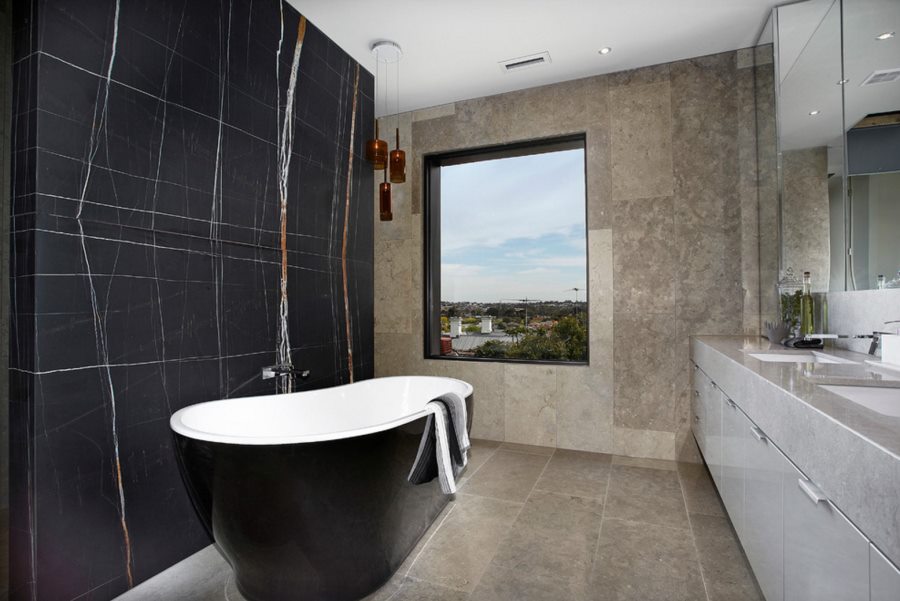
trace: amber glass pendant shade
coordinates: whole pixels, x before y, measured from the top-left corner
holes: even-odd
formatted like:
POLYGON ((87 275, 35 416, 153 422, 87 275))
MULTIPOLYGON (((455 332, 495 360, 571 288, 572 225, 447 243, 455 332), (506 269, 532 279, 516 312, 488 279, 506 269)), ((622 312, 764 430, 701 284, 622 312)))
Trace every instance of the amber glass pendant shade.
POLYGON ((400 184, 405 183, 406 179, 405 167, 406 167, 405 151, 401 150, 399 146, 399 128, 396 129, 396 143, 395 150, 390 152, 389 161, 390 182, 400 184))
POLYGON ((387 182, 384 182, 379 185, 379 198, 380 220, 383 221, 392 221, 391 200, 391 184, 387 182))
POLYGON ((388 145, 386 141, 379 139, 379 132, 378 123, 376 119, 375 126, 375 138, 367 140, 365 150, 366 159, 372 164, 374 170, 383 170, 387 167, 388 153, 388 145))

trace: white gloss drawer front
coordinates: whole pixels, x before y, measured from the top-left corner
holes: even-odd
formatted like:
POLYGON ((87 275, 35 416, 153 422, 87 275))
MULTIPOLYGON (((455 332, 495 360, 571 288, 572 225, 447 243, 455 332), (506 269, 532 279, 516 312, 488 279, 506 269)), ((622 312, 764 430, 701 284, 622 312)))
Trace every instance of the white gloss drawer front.
POLYGON ((900 601, 900 571, 839 509, 819 486, 800 471, 781 449, 708 374, 695 365, 693 369, 692 412, 692 430, 766 601, 900 601))

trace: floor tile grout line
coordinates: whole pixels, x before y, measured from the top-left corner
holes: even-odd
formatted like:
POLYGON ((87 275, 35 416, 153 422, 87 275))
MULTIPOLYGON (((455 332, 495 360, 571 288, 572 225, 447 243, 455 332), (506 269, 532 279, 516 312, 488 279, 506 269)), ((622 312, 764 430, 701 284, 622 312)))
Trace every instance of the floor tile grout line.
MULTIPOLYGON (((519 454, 529 455, 543 457, 552 457, 555 453, 557 449, 553 448, 553 452, 549 453, 550 454, 512 448, 506 448, 501 445, 494 450, 497 451, 501 451, 519 454)), ((544 447, 547 448, 552 448, 550 447, 544 447)))
POLYGON ((384 601, 389 601, 392 599, 403 589, 404 581, 411 576, 409 575, 419 558, 426 549, 434 537, 443 526, 446 521, 453 513, 457 507, 454 503, 444 517, 440 521, 437 526, 424 543, 403 574, 400 582, 396 591, 395 591, 384 601))
POLYGON ((508 499, 477 493, 465 492, 460 492, 456 493, 466 497, 474 497, 482 499, 486 499, 512 505, 524 505, 524 501, 513 501, 508 499))
POLYGON ((493 448, 490 453, 485 459, 472 473, 467 476, 463 483, 463 485, 467 484, 475 475, 479 471, 484 467, 496 453, 499 448, 499 444, 498 446, 493 448))
MULTIPOLYGON (((446 521, 456 509, 456 499, 454 498, 448 512, 440 521, 438 525, 426 540, 403 574, 397 590, 392 593, 385 601, 389 601, 395 597, 403 588, 404 580, 411 577, 409 575, 419 558, 443 526, 446 521)), ((467 484, 484 465, 494 456, 501 445, 498 445, 491 450, 489 455, 485 459, 466 479, 463 484, 467 484)), ((465 493, 460 490, 456 494, 472 496, 484 496, 465 493)), ((483 497, 492 499, 492 497, 483 497)))
POLYGON ((614 521, 644 527, 650 527, 683 533, 690 535, 692 534, 690 527, 679 527, 668 525, 625 518, 617 517, 603 517, 604 521, 614 521))
MULTIPOLYGON (((597 539, 590 563, 590 570, 593 574, 593 569, 597 562, 599 553, 600 543, 604 522, 606 519, 605 515, 608 503, 609 491, 614 464, 613 459, 616 455, 611 455, 606 485, 604 492, 603 505, 601 510, 600 525, 597 535, 597 539)), ((589 581, 591 575, 589 574, 589 581)))
MULTIPOLYGON (((556 452, 555 448, 550 455, 541 455, 531 454, 537 456, 546 457, 546 462, 532 487, 526 496, 511 522, 509 526, 500 538, 500 543, 508 535, 519 518, 528 500, 534 491, 537 484, 540 480, 547 468, 556 452)), ((485 569, 481 573, 473 584, 472 590, 469 594, 470 598, 474 593, 483 577, 485 572, 489 569, 491 564, 499 549, 499 541, 497 548, 486 563, 485 569)))
POLYGON ((700 558, 699 548, 697 544, 697 538, 694 529, 693 523, 686 499, 683 480, 681 473, 676 467, 676 473, 688 521, 691 540, 696 556, 697 564, 707 601, 710 601, 709 592, 707 582, 707 577, 700 558))

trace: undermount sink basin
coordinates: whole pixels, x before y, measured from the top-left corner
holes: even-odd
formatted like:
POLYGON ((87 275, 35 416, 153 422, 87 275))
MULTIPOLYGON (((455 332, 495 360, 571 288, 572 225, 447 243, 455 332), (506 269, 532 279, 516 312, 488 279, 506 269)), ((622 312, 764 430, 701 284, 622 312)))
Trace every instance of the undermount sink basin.
POLYGON ((812 363, 849 364, 855 364, 856 362, 814 351, 806 352, 784 353, 748 353, 749 356, 764 362, 812 363))
POLYGON ((822 388, 883 415, 894 417, 900 417, 900 389, 862 386, 822 385, 822 388))

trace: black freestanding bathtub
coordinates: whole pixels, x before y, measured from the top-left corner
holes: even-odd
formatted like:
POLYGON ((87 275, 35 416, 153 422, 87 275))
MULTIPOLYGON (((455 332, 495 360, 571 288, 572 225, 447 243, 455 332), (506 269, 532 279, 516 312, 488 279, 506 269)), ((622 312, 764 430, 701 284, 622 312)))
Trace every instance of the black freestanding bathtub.
POLYGON ((330 600, 360 599, 386 583, 449 500, 436 479, 424 485, 411 485, 407 480, 426 422, 425 403, 450 391, 465 397, 471 428, 472 386, 450 378, 410 376, 375 379, 317 391, 216 401, 191 406, 174 413, 170 422, 178 444, 183 473, 195 506, 222 553, 232 565, 238 589, 251 601, 330 600))

